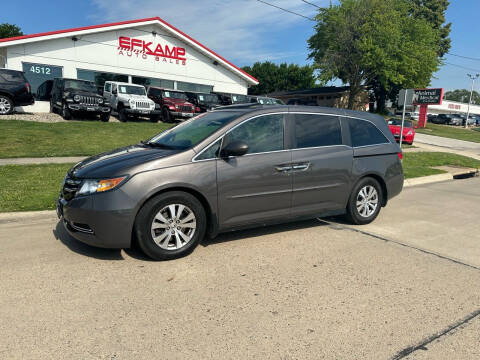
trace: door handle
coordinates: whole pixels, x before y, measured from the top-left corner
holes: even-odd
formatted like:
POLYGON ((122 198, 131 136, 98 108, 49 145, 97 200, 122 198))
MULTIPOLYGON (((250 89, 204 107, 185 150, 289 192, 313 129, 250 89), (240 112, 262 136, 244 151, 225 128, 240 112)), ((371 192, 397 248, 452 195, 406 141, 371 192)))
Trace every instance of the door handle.
POLYGON ((302 164, 294 164, 292 167, 293 171, 306 171, 310 167, 310 163, 304 163, 302 164))
POLYGON ((279 165, 281 166, 276 166, 275 169, 279 172, 288 172, 292 170, 292 166, 290 165, 279 165))

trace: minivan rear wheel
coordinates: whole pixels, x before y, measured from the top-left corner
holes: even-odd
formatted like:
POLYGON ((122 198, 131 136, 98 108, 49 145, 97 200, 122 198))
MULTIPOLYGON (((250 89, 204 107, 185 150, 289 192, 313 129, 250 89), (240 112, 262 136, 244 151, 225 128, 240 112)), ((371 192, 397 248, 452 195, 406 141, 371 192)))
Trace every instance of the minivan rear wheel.
POLYGON ((4 95, 0 95, 0 114, 3 115, 11 114, 12 113, 14 108, 12 100, 8 97, 4 95))
POLYGON ((206 215, 205 210, 199 200, 189 193, 176 191, 174 192, 169 192, 158 195, 151 199, 142 207, 137 216, 135 222, 135 233, 140 247, 146 255, 156 260, 168 260, 178 258, 187 255, 193 251, 200 241, 204 238, 206 229, 206 215))
POLYGON ((371 177, 367 177, 360 180, 355 186, 350 196, 347 206, 347 217, 350 222, 357 225, 363 225, 371 223, 379 214, 383 201, 383 196, 382 189, 378 181, 371 177))

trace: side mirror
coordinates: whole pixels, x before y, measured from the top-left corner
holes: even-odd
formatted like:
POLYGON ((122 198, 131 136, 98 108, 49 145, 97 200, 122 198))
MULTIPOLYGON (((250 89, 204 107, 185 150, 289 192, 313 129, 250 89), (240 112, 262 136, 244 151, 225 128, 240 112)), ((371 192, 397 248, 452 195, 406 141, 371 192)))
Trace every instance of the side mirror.
POLYGON ((248 146, 245 142, 241 141, 232 141, 221 150, 220 156, 223 158, 231 156, 240 156, 245 155, 248 151, 248 146))

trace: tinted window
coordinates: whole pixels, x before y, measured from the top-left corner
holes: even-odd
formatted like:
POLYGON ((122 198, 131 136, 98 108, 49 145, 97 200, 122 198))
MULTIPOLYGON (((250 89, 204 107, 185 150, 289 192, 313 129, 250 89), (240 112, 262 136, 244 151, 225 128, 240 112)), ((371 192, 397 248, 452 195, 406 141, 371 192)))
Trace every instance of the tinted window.
POLYGON ((55 78, 62 78, 62 67, 42 64, 30 63, 24 63, 22 64, 25 75, 27 80, 30 84, 32 93, 36 93, 36 91, 41 84, 47 80, 52 80, 55 78))
POLYGON ((105 86, 105 91, 110 92, 111 92, 111 83, 106 83, 105 86))
POLYGON ((340 122, 339 117, 335 116, 324 115, 296 114, 295 117, 295 126, 296 148, 304 148, 324 146, 341 145, 342 141, 340 122))
POLYGON ((111 73, 93 71, 89 70, 77 69, 77 78, 82 80, 86 80, 94 82, 97 86, 101 86, 103 87, 106 81, 128 82, 128 75, 111 73))
POLYGON ((11 71, 3 71, 5 70, 1 71, 0 72, 1 79, 2 77, 4 81, 13 82, 24 82, 25 80, 22 73, 21 72, 11 71))
POLYGON ((249 146, 248 153, 255 153, 275 151, 283 149, 284 138, 283 115, 279 114, 273 115, 265 115, 249 120, 233 129, 233 130, 226 135, 224 142, 224 145, 236 140, 243 141, 249 146))
POLYGON ((390 142, 387 139, 377 127, 368 121, 361 120, 357 119, 348 119, 349 126, 351 135, 351 139, 353 147, 372 145, 386 143, 390 142))
POLYGON ((146 87, 149 86, 154 86, 163 88, 172 89, 174 88, 174 81, 172 80, 168 80, 153 78, 140 77, 136 76, 132 76, 132 83, 142 85, 146 87))
POLYGON ((198 84, 178 81, 177 84, 177 89, 180 90, 186 91, 201 92, 209 93, 213 90, 213 86, 207 85, 198 84))
POLYGON ((221 142, 221 139, 218 140, 206 150, 197 157, 196 156, 196 160, 201 160, 212 159, 217 158, 218 155, 221 142))

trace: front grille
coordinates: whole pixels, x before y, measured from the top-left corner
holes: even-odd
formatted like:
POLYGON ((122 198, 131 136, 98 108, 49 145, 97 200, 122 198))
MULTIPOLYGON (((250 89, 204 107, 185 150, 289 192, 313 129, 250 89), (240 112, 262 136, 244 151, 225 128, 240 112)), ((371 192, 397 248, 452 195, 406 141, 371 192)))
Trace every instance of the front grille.
POLYGON ((81 180, 74 179, 67 176, 64 183, 62 190, 62 195, 65 200, 68 201, 72 199, 80 188, 81 184, 81 180))
POLYGON ((137 101, 136 103, 136 107, 139 108, 143 108, 148 109, 150 108, 150 104, 149 102, 137 101))
POLYGON ((192 112, 193 110, 194 109, 190 106, 181 106, 179 107, 180 111, 185 112, 192 112))
POLYGON ((82 104, 89 105, 97 105, 99 102, 100 98, 91 96, 80 96, 80 101, 78 101, 82 104))

